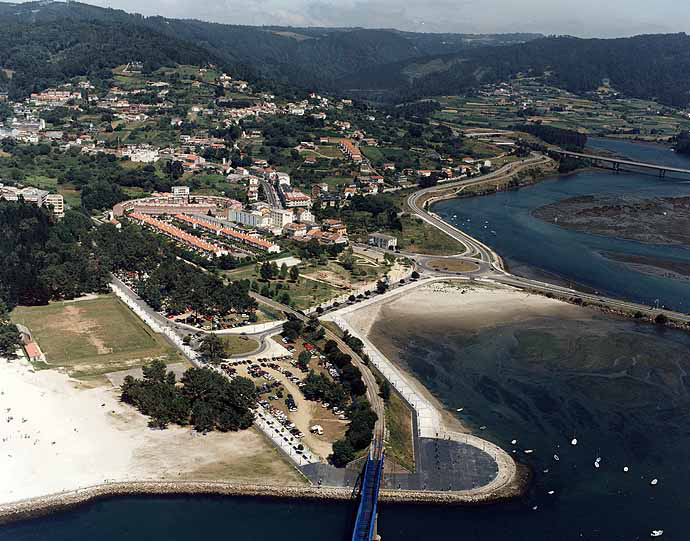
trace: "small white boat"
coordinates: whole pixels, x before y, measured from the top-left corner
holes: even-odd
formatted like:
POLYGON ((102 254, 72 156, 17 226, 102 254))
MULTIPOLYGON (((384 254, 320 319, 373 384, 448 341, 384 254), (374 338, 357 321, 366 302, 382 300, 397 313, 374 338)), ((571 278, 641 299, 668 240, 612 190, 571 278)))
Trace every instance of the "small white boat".
POLYGON ((576 446, 578 442, 577 438, 573 438, 571 441, 571 445, 576 446))
POLYGON ((538 505, 537 507, 536 505, 532 507, 532 510, 536 511, 538 509, 538 505))
POLYGON ((550 495, 552 495, 556 492, 552 490, 548 491, 549 496, 550 495))
POLYGON ((456 411, 458 412, 462 412, 464 408, 457 408, 456 411))
POLYGON ((650 482, 651 486, 656 486, 658 483, 658 479, 655 478, 650 482))
POLYGON ((496 235, 497 235, 496 231, 492 230, 491 229, 490 233, 495 236, 496 235))
POLYGON ((600 467, 600 463, 596 461, 594 463, 594 467, 598 469, 600 467))
POLYGON ((480 430, 484 430, 488 427, 485 426, 480 426, 480 430))
POLYGON ((554 460, 559 461, 560 459, 558 455, 556 454, 553 455, 554 460))
POLYGON ((516 438, 515 440, 514 438, 511 442, 512 445, 515 445, 517 442, 516 438))
POLYGON ((659 537, 663 535, 663 530, 653 530, 650 535, 650 537, 659 537))
POLYGON ((534 450, 530 449, 528 449, 523 452, 526 454, 530 454, 534 452, 534 450))
POLYGON ((623 469, 623 471, 627 473, 629 470, 629 469, 626 465, 623 469))

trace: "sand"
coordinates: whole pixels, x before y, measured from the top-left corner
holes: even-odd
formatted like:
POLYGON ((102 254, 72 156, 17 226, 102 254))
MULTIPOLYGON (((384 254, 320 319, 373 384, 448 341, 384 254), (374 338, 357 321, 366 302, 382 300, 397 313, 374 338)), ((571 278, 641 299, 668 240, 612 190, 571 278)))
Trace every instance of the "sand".
POLYGON ((237 433, 200 435, 188 428, 175 427, 164 430, 152 430, 147 427, 147 419, 132 408, 119 402, 117 390, 110 386, 88 387, 53 370, 34 371, 25 360, 0 360, 0 504, 79 488, 106 481, 153 480, 223 480, 252 483, 301 484, 302 478, 278 453, 263 436, 253 429, 237 433))
MULTIPOLYGON (((344 315, 344 320, 361 336, 366 337, 369 342, 379 345, 372 328, 376 322, 391 317, 397 319, 408 318, 423 327, 433 326, 435 321, 442 321, 445 325, 450 319, 458 329, 472 332, 485 328, 531 317, 546 317, 552 315, 589 319, 593 316, 588 310, 554 299, 491 283, 471 283, 465 280, 428 282, 410 289, 403 294, 397 295, 393 293, 379 302, 374 302, 344 315)), ((441 419, 447 431, 470 432, 465 426, 396 359, 396 355, 386 348, 385 354, 405 376, 405 378, 415 391, 433 405, 441 414, 441 419)))

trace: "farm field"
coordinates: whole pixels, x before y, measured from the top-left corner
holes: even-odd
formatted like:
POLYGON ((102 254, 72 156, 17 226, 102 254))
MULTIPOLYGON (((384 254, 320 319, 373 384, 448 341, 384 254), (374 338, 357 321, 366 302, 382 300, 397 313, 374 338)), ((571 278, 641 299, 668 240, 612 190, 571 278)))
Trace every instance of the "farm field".
POLYGON ((46 364, 41 368, 61 368, 74 378, 89 379, 96 378, 110 372, 137 367, 154 358, 165 357, 168 362, 180 361, 179 354, 159 334, 155 333, 114 296, 107 295, 87 300, 53 303, 47 306, 19 307, 12 312, 12 321, 28 327, 46 356, 46 364))

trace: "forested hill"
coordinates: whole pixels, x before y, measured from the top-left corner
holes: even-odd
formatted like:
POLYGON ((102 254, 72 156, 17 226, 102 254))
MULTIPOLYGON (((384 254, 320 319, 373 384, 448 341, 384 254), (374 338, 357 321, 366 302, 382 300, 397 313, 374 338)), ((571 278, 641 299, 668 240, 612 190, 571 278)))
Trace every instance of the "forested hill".
POLYGON ((398 102, 427 96, 457 94, 485 83, 505 80, 520 72, 546 75, 550 84, 578 93, 594 90, 607 78, 613 88, 628 96, 657 100, 667 105, 686 106, 690 101, 690 37, 684 34, 649 35, 620 39, 584 39, 523 34, 477 36, 457 34, 422 34, 386 29, 253 27, 144 16, 77 3, 43 2, 12 4, 0 3, 0 68, 17 71, 11 85, 17 95, 33 82, 45 86, 63 77, 93 72, 135 59, 154 67, 167 63, 216 63, 242 70, 240 75, 263 77, 298 87, 398 102))
POLYGON ((10 98, 20 98, 30 93, 65 81, 72 77, 86 75, 105 79, 109 77, 108 69, 135 60, 143 61, 146 69, 155 69, 161 66, 183 64, 204 65, 209 62, 222 63, 222 59, 200 47, 151 30, 145 27, 118 22, 106 22, 64 19, 52 21, 20 22, 0 22, 0 67, 11 72, 11 79, 3 75, 0 79, 0 88, 5 87, 10 93, 10 98))
POLYGON ((344 88, 361 89, 374 89, 392 94, 394 98, 403 99, 459 93, 482 84, 502 81, 520 72, 544 75, 550 84, 577 93, 596 90, 606 78, 612 87, 625 95, 645 99, 655 99, 664 104, 683 107, 690 102, 690 37, 685 34, 667 34, 663 35, 647 35, 618 39, 582 39, 570 37, 553 37, 534 40, 522 44, 469 50, 455 55, 436 56, 379 67, 374 70, 364 70, 339 82, 344 88))
MULTIPOLYGON (((259 27, 220 24, 191 20, 180 20, 161 17, 144 17, 119 10, 107 9, 74 2, 32 2, 21 4, 0 3, 0 34, 8 39, 0 43, 13 49, 32 50, 31 43, 36 41, 40 59, 56 54, 70 58, 70 64, 84 64, 79 54, 75 60, 70 48, 82 43, 85 49, 93 48, 96 54, 92 55, 94 62, 101 61, 109 67, 114 58, 141 59, 156 64, 166 60, 200 64, 193 59, 206 55, 206 60, 251 67, 255 75, 302 87, 327 90, 335 89, 337 80, 366 68, 438 54, 449 54, 481 46, 520 43, 540 36, 532 34, 489 35, 429 34, 402 32, 395 30, 259 27), (115 43, 112 51, 97 47, 104 35, 113 43, 120 35, 122 43, 115 43), (155 55, 153 50, 162 47, 161 35, 170 40, 162 55, 155 55), (132 47, 128 50, 123 46, 130 43, 132 47), (54 35, 61 30, 64 36, 54 35), (10 37, 16 38, 14 47, 10 37), (139 53, 133 57, 132 49, 139 53), (82 29, 90 29, 90 35, 82 29)), ((6 54, 0 53, 0 67, 13 69, 6 54)), ((56 65, 54 71, 60 71, 63 65, 56 65)))

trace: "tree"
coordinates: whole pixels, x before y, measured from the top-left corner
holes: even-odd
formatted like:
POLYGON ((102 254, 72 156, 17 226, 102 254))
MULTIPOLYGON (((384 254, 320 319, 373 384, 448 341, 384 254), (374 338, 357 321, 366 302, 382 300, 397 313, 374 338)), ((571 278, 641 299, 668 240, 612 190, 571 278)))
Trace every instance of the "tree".
POLYGON ((274 277, 274 273, 272 265, 266 260, 262 265, 260 270, 260 274, 261 278, 265 281, 270 281, 274 277))
POLYGON ((663 326, 667 324, 668 322, 668 318, 665 314, 661 313, 659 313, 655 318, 654 320, 657 325, 663 326))
POLYGON ((387 380, 382 380, 379 385, 379 393, 382 398, 386 401, 388 401, 390 397, 391 393, 391 389, 390 385, 387 380))
POLYGON ((208 334, 202 338, 199 348, 199 351, 206 362, 215 363, 219 362, 228 355, 223 342, 216 334, 208 334))
POLYGON ((376 287, 377 289, 377 293, 382 294, 386 292, 388 288, 388 284, 384 281, 380 280, 377 283, 376 287))
POLYGON ((282 335, 287 339, 293 341, 299 337, 303 329, 303 325, 302 321, 295 318, 289 320, 283 324, 283 328, 282 335))
POLYGON ((332 464, 337 467, 344 467, 355 458, 355 451, 354 449, 347 439, 341 439, 333 443, 333 454, 329 457, 332 464))
POLYGON ((419 272, 415 271, 414 270, 411 274, 411 278, 415 280, 420 278, 420 276, 419 272))
POLYGON ((306 370, 308 367, 309 362, 311 358, 311 357, 310 353, 306 351, 302 351, 299 355, 298 357, 297 366, 302 370, 306 370))
POLYGON ((285 280, 287 278, 288 272, 288 268, 285 262, 280 266, 279 276, 281 280, 285 280))
POLYGON ((295 265, 290 268, 289 273, 290 279, 292 282, 296 282, 299 278, 300 272, 299 274, 299 269, 297 265, 295 265))
POLYGON ((21 335, 16 325, 9 322, 0 323, 0 356, 13 356, 21 344, 21 335))
POLYGON ((164 165, 164 170, 171 179, 177 180, 183 176, 184 172, 183 164, 180 161, 174 160, 173 161, 167 162, 165 166, 164 165))

